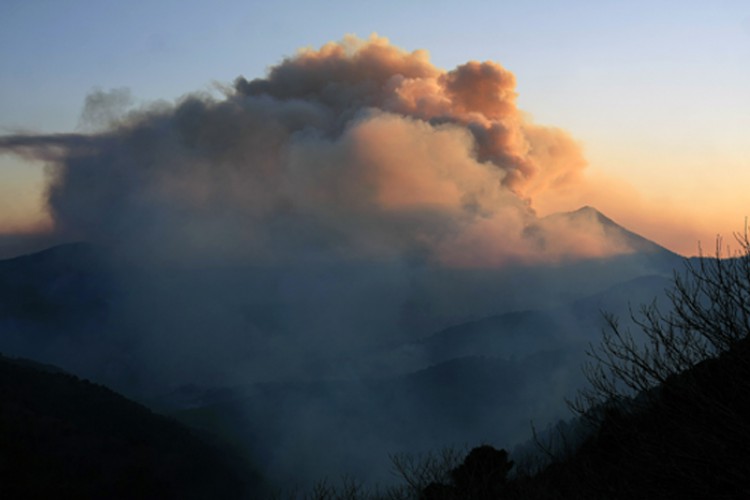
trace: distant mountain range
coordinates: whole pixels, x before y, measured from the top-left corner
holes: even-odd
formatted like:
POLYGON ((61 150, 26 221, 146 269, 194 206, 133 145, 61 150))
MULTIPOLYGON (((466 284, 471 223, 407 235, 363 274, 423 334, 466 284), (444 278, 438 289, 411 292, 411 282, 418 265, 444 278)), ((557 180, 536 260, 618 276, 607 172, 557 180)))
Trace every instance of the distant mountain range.
POLYGON ((563 220, 569 225, 597 223, 607 238, 626 244, 633 252, 617 256, 496 270, 458 270, 382 267, 283 268, 147 268, 124 259, 111 250, 86 243, 70 244, 0 262, 0 352, 52 364, 109 386, 244 446, 273 481, 285 482, 292 472, 299 482, 344 473, 387 479, 388 453, 434 449, 449 444, 472 445, 486 441, 505 448, 526 439, 532 418, 542 427, 567 414, 563 402, 584 382, 580 370, 586 346, 600 337, 603 310, 626 316, 630 307, 659 298, 683 258, 620 226, 590 206, 573 212, 548 216, 543 224, 563 220), (360 328, 373 332, 358 337, 360 328), (350 293, 349 280, 358 284, 350 293))

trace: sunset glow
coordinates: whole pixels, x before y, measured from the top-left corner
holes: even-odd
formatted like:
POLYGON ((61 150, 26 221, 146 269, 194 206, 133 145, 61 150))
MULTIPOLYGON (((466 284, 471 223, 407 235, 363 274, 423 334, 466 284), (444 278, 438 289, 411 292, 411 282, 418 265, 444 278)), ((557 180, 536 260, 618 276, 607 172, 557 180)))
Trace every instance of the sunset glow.
MULTIPOLYGON (((127 110, 146 109, 158 98, 173 100, 186 92, 205 90, 208 81, 218 82, 208 93, 220 99, 215 88, 225 88, 240 73, 251 83, 271 68, 270 79, 291 81, 306 72, 316 80, 275 91, 282 100, 296 95, 305 85, 391 76, 381 82, 376 107, 385 113, 381 118, 371 117, 350 129, 347 141, 384 145, 363 147, 355 155, 376 166, 369 174, 368 186, 340 185, 359 198, 359 189, 375 189, 375 201, 387 210, 413 211, 422 208, 449 211, 460 207, 468 190, 481 196, 486 210, 496 181, 511 191, 535 218, 592 205, 624 226, 686 256, 697 254, 699 244, 711 248, 718 233, 728 237, 743 227, 748 211, 745 192, 750 179, 750 150, 743 131, 750 129, 750 99, 743 90, 750 82, 747 63, 750 57, 749 13, 739 4, 728 2, 709 10, 681 6, 679 12, 655 11, 639 16, 616 7, 595 6, 575 21, 577 29, 562 33, 567 13, 553 2, 543 2, 549 16, 533 16, 537 39, 516 28, 531 19, 531 11, 516 6, 501 16, 511 22, 492 32, 488 20, 501 13, 486 11, 472 29, 448 43, 384 15, 391 7, 367 19, 347 6, 326 23, 300 27, 297 37, 267 35, 264 45, 278 50, 252 50, 261 23, 246 30, 248 49, 230 57, 218 47, 244 38, 238 24, 235 31, 216 30, 197 54, 211 46, 220 57, 205 58, 205 69, 182 69, 180 51, 194 47, 176 26, 160 25, 152 15, 146 21, 151 34, 142 40, 109 40, 90 56, 84 51, 63 55, 57 51, 92 45, 77 34, 76 24, 51 10, 29 29, 29 36, 54 18, 62 20, 55 35, 66 43, 41 47, 17 42, 25 35, 16 28, 4 30, 3 46, 28 51, 5 56, 0 106, 2 133, 8 137, 23 129, 39 133, 101 130, 127 110), (44 90, 44 60, 69 60, 69 69, 55 72, 59 92, 44 90), (129 87, 96 111, 80 109, 86 95, 129 87), (123 67, 131 66, 128 75, 103 63, 102 54, 124 47, 123 67), (136 61, 167 61, 175 86, 164 92, 167 74, 150 65, 137 74, 136 61), (367 44, 352 34, 330 43, 347 32, 384 33, 388 39, 374 35, 367 44), (481 166, 489 161, 503 168, 493 174, 481 166), (451 159, 445 167, 434 168, 436 159, 451 159), (73 74, 82 73, 87 80, 74 80, 73 74), (447 116, 449 125, 433 126, 447 116), (391 120, 394 135, 383 127, 391 120), (537 48, 542 39, 548 54, 537 48), (399 122, 398 115, 415 121, 399 122)), ((5 154, 0 157, 2 206, 0 231, 7 236, 48 228, 56 213, 46 213, 44 160, 5 154)), ((529 222, 503 214, 504 224, 490 217, 476 226, 517 235, 529 222)), ((196 7, 185 14, 187 24, 229 22, 225 14, 196 7)), ((32 11, 12 3, 2 8, 3 18, 19 27, 35 19, 32 11)), ((450 19, 468 19, 446 4, 432 9, 450 19)), ((513 243, 495 249, 498 239, 486 236, 496 243, 479 253, 506 255, 513 243)), ((486 230, 472 229, 466 236, 478 250, 486 230)), ((212 195, 183 178, 183 188, 203 197, 212 195)), ((298 149, 329 163, 323 151, 306 149, 298 149)), ((533 251, 516 247, 512 254, 531 256, 533 251)), ((418 7, 402 6, 404 19, 418 7)), ((346 114, 346 109, 332 105, 330 112, 346 114)), ((310 19, 324 16, 310 7, 310 19)), ((88 30, 103 36, 102 25, 88 30)), ((281 11, 262 14, 275 19, 281 11)))

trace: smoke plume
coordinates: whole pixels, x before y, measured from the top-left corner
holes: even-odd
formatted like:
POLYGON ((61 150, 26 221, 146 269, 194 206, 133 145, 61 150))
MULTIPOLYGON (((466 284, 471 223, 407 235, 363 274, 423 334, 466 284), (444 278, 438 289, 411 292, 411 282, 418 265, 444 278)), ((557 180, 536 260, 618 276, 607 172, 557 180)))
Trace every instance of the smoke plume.
POLYGON ((278 263, 289 261, 352 259, 367 260, 417 259, 446 267, 498 267, 510 262, 538 262, 630 252, 626 244, 597 238, 598 228, 565 227, 561 220, 541 245, 533 198, 575 183, 586 163, 578 144, 563 130, 534 124, 516 107, 515 75, 496 63, 471 61, 447 72, 432 65, 425 51, 407 52, 374 35, 365 41, 351 36, 316 50, 306 49, 272 67, 266 77, 250 80, 240 76, 221 98, 198 94, 188 95, 172 105, 162 103, 124 112, 131 99, 127 91, 95 92, 87 100, 82 119, 87 127, 100 126, 98 133, 0 137, 0 148, 51 163, 48 205, 58 231, 70 238, 100 242, 147 256, 164 259, 250 259, 254 262, 278 263))
MULTIPOLYGON (((193 93, 175 102, 135 107, 128 90, 95 91, 86 100, 78 133, 50 135, 19 134, 0 137, 0 150, 46 163, 49 176, 46 200, 56 234, 62 239, 95 242, 84 254, 62 247, 72 262, 49 251, 16 275, 33 280, 46 276, 38 262, 52 261, 49 289, 32 297, 61 297, 68 324, 36 317, 0 322, 0 350, 48 362, 152 402, 180 386, 239 387, 251 398, 239 423, 255 459, 282 485, 309 476, 351 472, 385 476, 388 453, 494 438, 500 447, 519 440, 530 418, 545 414, 550 419, 562 406, 563 393, 575 380, 581 338, 561 338, 599 330, 598 322, 587 330, 565 309, 556 323, 532 321, 509 337, 498 314, 558 305, 652 271, 636 254, 613 259, 585 259, 638 252, 647 244, 592 209, 540 218, 534 210, 541 200, 559 198, 580 189, 585 162, 580 146, 563 130, 534 124, 517 106, 514 74, 493 62, 469 62, 447 72, 430 64, 426 51, 406 52, 375 36, 365 40, 349 37, 316 50, 306 49, 272 67, 263 79, 239 78, 219 96, 193 93), (448 327, 488 317, 501 348, 493 354, 480 347, 468 358, 434 359, 421 340, 448 327), (81 308, 66 306, 80 295, 81 308), (453 396, 475 401, 466 406, 453 396)), ((460 329, 471 337, 477 331, 471 324, 460 329)), ((464 357, 447 341, 451 355, 464 357)))

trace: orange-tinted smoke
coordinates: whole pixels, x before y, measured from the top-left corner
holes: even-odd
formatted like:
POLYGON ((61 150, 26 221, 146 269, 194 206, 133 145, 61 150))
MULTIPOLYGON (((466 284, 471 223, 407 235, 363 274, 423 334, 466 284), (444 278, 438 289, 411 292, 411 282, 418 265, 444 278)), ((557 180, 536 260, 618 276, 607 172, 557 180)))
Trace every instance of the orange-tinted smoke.
POLYGON ((563 130, 533 124, 516 106, 515 76, 495 62, 469 62, 447 72, 432 65, 425 51, 406 52, 375 35, 367 40, 349 37, 316 50, 306 49, 274 66, 264 79, 236 79, 234 90, 219 101, 199 95, 187 97, 173 106, 138 110, 110 122, 109 128, 96 135, 62 137, 15 137, 0 139, 0 147, 31 152, 57 165, 49 190, 48 202, 59 229, 94 240, 124 242, 169 255, 180 252, 261 259, 338 258, 396 258, 406 255, 425 255, 434 263, 450 266, 494 267, 513 262, 536 262, 628 252, 626 246, 606 240, 596 224, 568 226, 564 219, 551 228, 539 223, 534 210, 534 197, 573 187, 586 163, 579 145, 563 130))

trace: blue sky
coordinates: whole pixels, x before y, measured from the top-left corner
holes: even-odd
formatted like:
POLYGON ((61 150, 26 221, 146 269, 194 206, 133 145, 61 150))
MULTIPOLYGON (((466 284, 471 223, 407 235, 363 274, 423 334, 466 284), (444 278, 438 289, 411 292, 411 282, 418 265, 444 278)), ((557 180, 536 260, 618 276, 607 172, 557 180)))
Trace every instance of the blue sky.
MULTIPOLYGON (((469 60, 494 60, 517 74, 519 105, 539 122, 566 129, 583 144, 590 163, 590 174, 608 185, 623 185, 617 202, 597 192, 583 193, 574 203, 588 201, 634 229, 687 252, 697 239, 712 240, 713 234, 738 229, 747 213, 743 186, 750 182, 750 21, 750 3, 737 1, 694 2, 482 1, 343 2, 333 1, 183 1, 159 0, 150 2, 5 0, 0 5, 0 134, 16 131, 60 132, 77 130, 84 98, 94 89, 128 88, 137 102, 173 100, 190 91, 211 91, 213 82, 228 83, 240 74, 250 78, 264 75, 265 69, 304 46, 317 47, 352 33, 365 38, 375 31, 406 50, 428 49, 434 64, 447 70, 469 60), (650 220, 635 212, 652 212, 659 206, 661 215, 650 220)), ((39 218, 43 168, 0 155, 0 230, 17 229, 39 218)))

